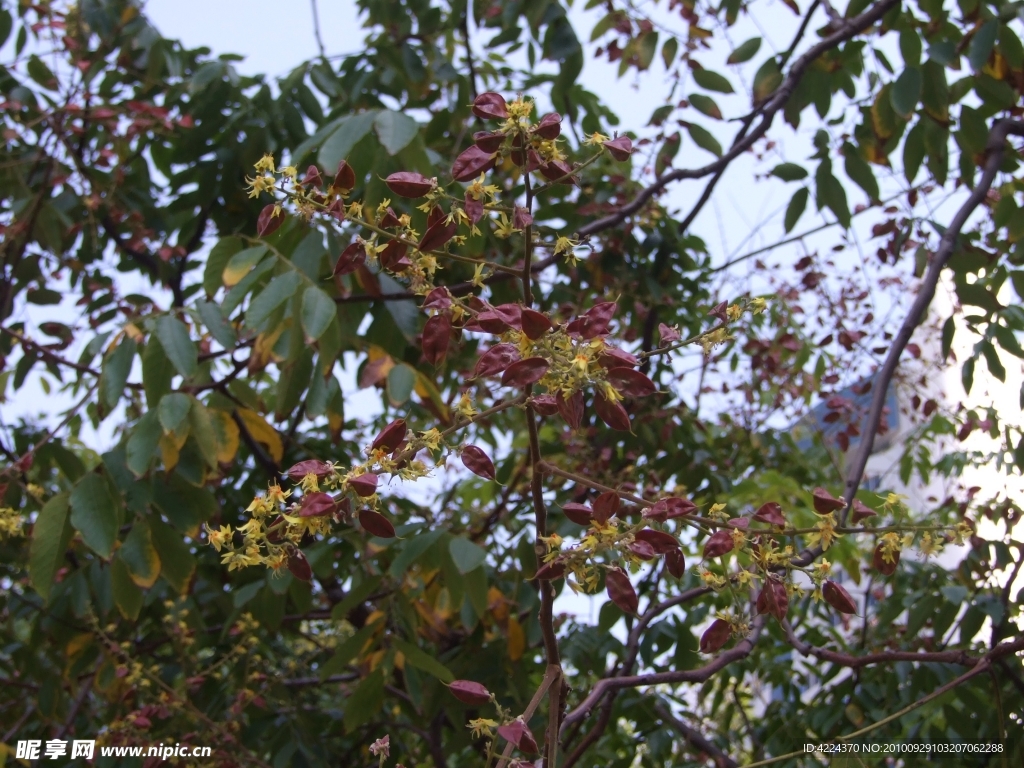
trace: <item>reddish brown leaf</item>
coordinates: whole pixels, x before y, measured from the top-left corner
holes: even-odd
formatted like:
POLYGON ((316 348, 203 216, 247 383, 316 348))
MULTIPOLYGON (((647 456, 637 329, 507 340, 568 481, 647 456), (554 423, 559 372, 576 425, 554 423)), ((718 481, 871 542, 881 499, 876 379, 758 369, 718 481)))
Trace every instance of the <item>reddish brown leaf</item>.
POLYGON ((533 221, 533 215, 525 208, 516 204, 514 208, 513 219, 513 227, 516 229, 523 230, 532 225, 533 221))
POLYGON ((731 635, 731 628, 728 622, 722 619, 716 619, 706 631, 702 635, 699 648, 701 653, 708 654, 714 653, 721 649, 728 641, 731 635))
POLYGON ((771 525, 782 526, 786 526, 786 521, 782 513, 781 506, 776 502, 767 502, 761 506, 753 516, 753 520, 767 523, 771 525))
POLYGON ((601 393, 597 393, 594 400, 594 408, 599 417, 611 428, 622 431, 631 431, 629 416, 625 409, 620 403, 611 401, 605 398, 601 393))
POLYGON ((540 580, 553 580, 564 577, 565 569, 564 563, 555 560, 541 566, 536 573, 534 578, 540 580))
POLYGON ((532 733, 522 721, 517 719, 508 724, 501 726, 497 729, 498 734, 502 736, 507 741, 515 745, 518 750, 527 754, 534 754, 538 753, 538 746, 532 733))
POLYGON ((361 242, 357 241, 352 243, 343 250, 338 259, 334 267, 333 276, 338 276, 348 274, 355 271, 365 263, 366 256, 365 245, 361 242))
POLYGON ((883 545, 880 543, 875 549, 873 555, 873 567, 878 571, 885 576, 890 576, 896 571, 900 558, 900 552, 896 551, 892 553, 893 560, 890 562, 886 561, 883 555, 883 545))
POLYGON ((517 388, 524 388, 540 380, 545 375, 549 368, 549 362, 544 357, 532 357, 513 363, 504 371, 501 381, 501 385, 517 388))
POLYGON ((705 559, 719 557, 733 550, 734 546, 732 535, 728 530, 720 530, 710 536, 705 545, 703 555, 705 559))
POLYGON ((666 553, 665 557, 667 569, 671 575, 678 579, 683 577, 686 568, 684 555, 680 549, 676 549, 666 553))
POLYGON ((603 524, 614 515, 618 513, 620 506, 620 498, 618 494, 612 491, 608 491, 599 495, 595 500, 593 506, 594 518, 603 524))
POLYGON ((852 598, 845 588, 835 582, 830 580, 826 580, 822 588, 822 596, 826 602, 838 611, 843 613, 857 615, 856 606, 852 598))
POLYGON ((561 125, 561 116, 556 113, 548 113, 542 117, 534 129, 535 133, 543 139, 550 140, 556 139, 560 135, 561 125))
POLYGON ((536 340, 553 327, 553 324, 545 314, 529 308, 523 308, 521 318, 522 330, 527 337, 532 340, 536 340))
POLYGON ((323 180, 319 168, 315 165, 309 165, 301 183, 305 186, 311 186, 315 188, 323 187, 323 180))
POLYGON ((555 396, 550 394, 538 395, 532 398, 533 406, 536 412, 544 416, 551 416, 558 413, 558 402, 555 396))
POLYGON ((639 364, 639 360, 633 355, 614 346, 606 345, 598 357, 598 363, 604 368, 609 370, 617 368, 631 368, 635 367, 639 364))
POLYGON ((834 511, 840 510, 845 506, 845 502, 832 496, 828 491, 820 487, 816 487, 813 491, 813 504, 815 512, 822 515, 826 515, 834 511))
POLYGON ((483 119, 494 119, 503 120, 508 118, 507 102, 500 94, 493 92, 485 92, 475 98, 472 107, 473 114, 483 119))
POLYGON ((641 372, 628 367, 616 367, 608 371, 607 376, 609 382, 622 396, 635 398, 647 396, 656 393, 656 388, 652 380, 641 372))
POLYGON ((603 145, 609 152, 614 159, 621 162, 628 160, 633 151, 633 147, 631 139, 627 136, 618 136, 620 137, 603 142, 603 145))
POLYGON ((670 344, 682 340, 679 332, 673 328, 663 323, 659 323, 659 336, 662 344, 670 344))
MULTIPOLYGON (((540 171, 543 176, 553 183, 566 184, 574 185, 576 183, 575 179, 572 175, 574 168, 564 161, 558 160, 540 164, 540 171)), ((530 151, 531 158, 533 153, 530 151)))
POLYGON ((454 237, 457 232, 458 227, 456 222, 446 223, 443 221, 438 221, 427 229, 422 238, 418 246, 419 250, 425 252, 439 249, 445 245, 454 237))
POLYGON ((608 333, 611 320, 616 310, 617 306, 615 302, 603 302, 596 305, 584 314, 576 318, 566 326, 566 331, 571 334, 578 334, 587 340, 608 333))
POLYGON ((489 703, 491 694, 486 687, 473 681, 465 680, 455 680, 447 686, 454 696, 465 704, 477 706, 485 705, 489 703))
MULTIPOLYGON (((404 419, 399 418, 388 424, 375 438, 371 444, 371 450, 383 449, 387 454, 395 451, 405 438, 407 433, 407 425, 404 419)), ((376 480, 374 480, 374 488, 376 485, 376 480)))
POLYGON ((421 307, 423 309, 433 309, 442 310, 452 307, 452 300, 451 295, 446 286, 441 286, 430 291, 425 298, 424 302, 421 307))
POLYGON ((436 186, 436 182, 416 172, 396 172, 388 176, 385 181, 390 190, 398 196, 406 198, 419 198, 425 196, 436 186))
POLYGON ((467 445, 463 450, 461 458, 465 467, 475 474, 489 480, 495 480, 495 468, 493 463, 489 456, 481 449, 474 445, 467 445))
POLYGON ((390 206, 388 206, 379 224, 380 227, 386 229, 392 228, 400 226, 401 223, 398 217, 390 206))
POLYGON ((488 309, 478 313, 471 321, 464 325, 464 330, 481 331, 498 335, 503 333, 511 328, 506 319, 493 309, 488 309))
POLYGON ((644 541, 650 545, 657 554, 666 554, 680 548, 679 542, 672 534, 665 532, 652 529, 644 529, 634 533, 635 539, 644 541))
POLYGON ((369 509, 365 509, 359 512, 359 521, 362 528, 371 534, 380 538, 393 538, 396 533, 394 527, 390 521, 382 515, 369 509))
POLYGON ((733 518, 726 521, 726 523, 729 527, 738 529, 745 530, 749 527, 750 519, 748 518, 741 517, 739 518, 733 518))
POLYGON ((284 222, 286 217, 283 211, 277 209, 277 204, 267 204, 261 211, 258 217, 257 224, 257 235, 262 238, 268 236, 278 229, 284 222))
POLYGON ((349 479, 348 482, 349 487, 358 495, 362 497, 367 497, 371 496, 375 493, 378 482, 378 478, 376 474, 368 472, 349 479))
POLYGON ((303 495, 299 510, 299 517, 317 517, 333 514, 338 506, 338 502, 329 494, 321 492, 313 492, 303 495))
POLYGON ((647 561, 654 559, 656 553, 653 547, 648 543, 641 540, 637 540, 627 545, 627 548, 637 557, 642 560, 647 561))
POLYGON ((475 224, 483 217, 484 211, 484 207, 482 198, 475 198, 467 191, 464 200, 464 209, 472 225, 475 224))
POLYGON ((350 165, 343 159, 338 165, 334 180, 331 188, 336 190, 351 191, 355 186, 356 180, 354 171, 350 165))
POLYGON ((452 169, 452 176, 457 181, 471 181, 481 174, 491 169, 496 164, 497 153, 487 153, 477 145, 473 145, 459 155, 454 162, 452 169))
POLYGON ((568 519, 577 524, 583 526, 589 526, 594 516, 594 510, 589 506, 582 504, 570 502, 562 506, 563 511, 568 519))
POLYGON ((514 303, 506 303, 494 307, 492 311, 506 322, 509 327, 517 329, 521 329, 522 325, 522 316, 523 308, 520 304, 514 303))
POLYGON ((714 317, 725 323, 728 318, 727 314, 728 302, 723 301, 713 307, 708 313, 709 316, 714 317))
POLYGON ((581 426, 584 413, 584 405, 582 392, 575 392, 567 401, 560 393, 556 397, 556 401, 559 413, 572 430, 579 430, 581 426))
POLYGON ((517 347, 509 343, 503 343, 491 347, 479 358, 475 366, 473 374, 474 378, 493 375, 504 371, 511 365, 521 358, 517 347))
POLYGON ((424 327, 422 338, 422 348, 424 357, 430 364, 437 366, 445 359, 449 345, 451 333, 451 322, 448 316, 444 314, 438 314, 428 319, 424 327))
POLYGON ((435 205, 431 209, 428 215, 427 224, 428 229, 438 223, 446 219, 448 214, 439 206, 435 205))
POLYGON ((473 133, 473 138, 476 146, 486 153, 495 153, 500 149, 505 139, 505 135, 498 132, 491 132, 482 131, 473 133))
POLYGON ((870 517, 876 516, 876 512, 859 500, 855 499, 852 506, 851 514, 853 523, 858 524, 863 520, 870 517))
POLYGON ((788 611, 789 600, 785 585, 773 578, 769 578, 760 592, 756 601, 756 609, 758 614, 768 614, 774 617, 780 622, 784 620, 788 611))
POLYGON ((299 549, 290 549, 288 557, 287 566, 290 572, 299 580, 309 582, 312 577, 312 572, 310 564, 304 554, 299 549))
POLYGON ((638 608, 638 598, 634 588, 625 572, 618 568, 608 569, 606 576, 606 590, 609 597, 623 612, 632 615, 636 615, 638 608))
POLYGON ((331 464, 319 460, 311 459, 296 463, 286 471, 286 475, 294 482, 300 482, 307 474, 313 474, 319 479, 329 476, 333 473, 333 468, 331 464))

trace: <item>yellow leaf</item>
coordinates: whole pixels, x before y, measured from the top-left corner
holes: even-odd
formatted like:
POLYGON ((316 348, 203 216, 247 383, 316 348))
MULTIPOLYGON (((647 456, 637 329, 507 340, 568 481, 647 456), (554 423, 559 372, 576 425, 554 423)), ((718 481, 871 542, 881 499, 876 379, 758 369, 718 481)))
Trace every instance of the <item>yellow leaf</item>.
POLYGON ((525 636, 522 628, 515 616, 511 616, 508 622, 508 653, 510 660, 514 662, 519 660, 522 656, 525 650, 525 636))
POLYGON ((450 418, 449 410, 440 393, 434 383, 418 370, 414 390, 422 399, 429 399, 445 422, 450 418))
POLYGON ((177 465, 179 458, 180 445, 177 444, 173 434, 164 433, 159 440, 159 447, 163 463, 166 471, 170 472, 177 465))
POLYGON ((275 462, 280 462, 283 457, 283 447, 280 437, 275 429, 265 421, 261 415, 249 409, 240 409, 236 412, 252 438, 257 442, 265 446, 275 462))
POLYGON ((217 461, 222 464, 230 463, 234 459, 239 447, 239 428, 229 414, 223 411, 211 410, 212 423, 217 441, 217 461))
POLYGON ((394 666, 401 670, 404 670, 405 664, 405 658, 404 654, 400 651, 396 651, 394 658, 394 666))

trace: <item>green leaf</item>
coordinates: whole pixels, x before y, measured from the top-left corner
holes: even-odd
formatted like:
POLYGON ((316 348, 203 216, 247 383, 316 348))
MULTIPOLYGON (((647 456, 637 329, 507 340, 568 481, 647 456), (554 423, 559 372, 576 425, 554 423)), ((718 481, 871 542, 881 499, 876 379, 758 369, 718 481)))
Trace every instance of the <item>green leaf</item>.
POLYGON ((169 315, 164 315, 157 318, 155 325, 155 333, 161 344, 165 353, 179 374, 187 379, 195 374, 198 364, 198 356, 196 348, 190 337, 186 326, 176 317, 169 315))
POLYGON ((196 567, 196 560, 179 533, 154 515, 147 521, 151 531, 152 542, 161 563, 160 574, 178 594, 186 594, 196 567))
POLYGON ((415 386, 416 378, 416 371, 409 365, 402 363, 390 369, 387 378, 387 393, 390 404, 394 407, 398 407, 408 401, 415 386))
POLYGON ((147 472, 153 459, 157 452, 160 438, 163 432, 156 410, 156 408, 147 412, 139 421, 133 429, 126 446, 126 466, 137 476, 142 476, 147 472))
POLYGON ((711 97, 701 94, 694 93, 689 95, 688 99, 690 104, 700 112, 710 117, 721 120, 723 116, 718 105, 711 97))
POLYGON ((706 129, 696 124, 690 123, 687 127, 688 132, 695 143, 701 148, 714 154, 720 158, 722 154, 722 146, 715 137, 706 129))
POLYGON ((221 274, 221 281, 225 287, 231 287, 237 284, 269 253, 269 249, 265 246, 260 245, 236 252, 228 260, 221 274))
POLYGON ((393 578, 400 579, 408 568, 422 556, 445 532, 442 527, 434 530, 419 534, 404 542, 401 550, 391 563, 388 572, 393 578))
POLYGON ((775 58, 771 57, 764 62, 755 74, 753 85, 753 98, 755 104, 763 102, 773 93, 783 80, 783 76, 775 58))
POLYGON ((986 341, 981 343, 981 350, 991 374, 999 381, 1005 382, 1006 378, 1006 371, 993 344, 986 341))
POLYGON ((232 326, 223 315, 219 306, 212 301, 199 300, 196 304, 196 308, 202 321, 216 341, 226 349, 230 349, 234 347, 237 341, 237 336, 232 326))
POLYGON ((729 80, 724 76, 716 72, 704 69, 694 70, 692 74, 695 82, 704 89, 728 94, 735 92, 729 80))
POLYGON ((488 602, 487 596, 488 586, 485 568, 481 566, 465 575, 464 581, 466 594, 473 609, 477 616, 482 619, 487 612, 488 602))
POLYGON ((337 128, 323 143, 318 154, 318 160, 320 165, 327 173, 332 174, 340 162, 348 156, 355 144, 367 135, 373 126, 377 113, 376 109, 348 116, 340 122, 337 128))
POLYGON ((391 110, 381 110, 374 119, 374 129, 381 143, 390 156, 394 156, 408 145, 417 135, 419 131, 419 125, 415 119, 403 113, 391 110))
POLYGON ((805 210, 809 195, 808 189, 804 187, 796 191, 787 207, 784 222, 785 229, 787 233, 793 229, 805 210))
POLYGON ((13 26, 13 21, 9 12, 5 10, 0 9, 0 47, 7 41, 13 26))
POLYGON ((331 618, 335 620, 341 620, 346 618, 350 611, 362 603, 377 590, 381 583, 383 576, 365 578, 344 597, 341 601, 334 605, 331 611, 331 618))
POLYGON ((32 586, 44 601, 48 600, 54 576, 62 560, 71 529, 67 522, 69 500, 68 493, 61 493, 50 498, 40 511, 33 526, 28 569, 32 586))
POLYGON ((213 419, 208 409, 198 399, 192 398, 191 405, 188 415, 190 433, 208 467, 215 470, 218 465, 217 455, 219 443, 216 430, 214 426, 213 419))
POLYGON ((147 521, 143 519, 135 522, 119 551, 119 558, 123 560, 128 568, 132 579, 138 587, 149 588, 155 583, 160 574, 161 568, 161 559, 154 545, 152 531, 147 521))
POLYGON ((831 163, 826 160, 821 163, 816 173, 816 197, 818 208, 828 207, 835 215, 841 225, 845 228, 849 228, 851 219, 845 191, 842 185, 831 172, 831 163))
POLYGON ((107 481, 97 473, 88 473, 77 483, 71 494, 70 501, 71 510, 70 523, 81 533, 83 542, 104 559, 109 559, 117 536, 120 520, 119 512, 107 481))
POLYGON ((770 174, 787 182, 797 181, 808 177, 808 172, 803 166, 793 163, 787 163, 778 164, 771 172, 770 174))
POLYGON ((451 683, 455 678, 451 671, 445 666, 414 644, 401 640, 395 639, 392 644, 394 648, 404 655, 406 663, 431 675, 445 684, 451 683))
POLYGON ((908 120, 915 110, 921 96, 923 82, 921 69, 917 67, 909 67, 904 70, 893 84, 890 96, 892 106, 896 114, 908 120))
POLYGON ((331 675, 344 671, 349 663, 359 654, 363 647, 375 632, 381 619, 368 623, 336 647, 334 655, 323 665, 319 672, 322 681, 331 675))
POLYGON ((130 621, 137 620, 142 608, 144 597, 142 592, 133 580, 131 573, 127 565, 120 557, 116 557, 111 564, 111 583, 113 599, 115 604, 124 618, 130 621))
POLYGON ((746 41, 737 47, 726 60, 729 65, 742 63, 748 61, 754 57, 760 49, 762 41, 761 37, 755 37, 746 41))
POLYGON ((152 483, 153 502, 175 528, 189 536, 195 537, 200 523, 212 517, 220 511, 220 506, 210 490, 192 485, 179 474, 174 472, 169 474, 163 473, 156 475, 152 483))
POLYGON ((845 157, 845 171, 848 177, 864 190, 871 201, 879 200, 879 189, 877 181, 869 165, 861 156, 854 145, 847 143, 842 150, 845 157))
POLYGON ((995 43, 999 27, 998 19, 991 19, 979 28, 971 39, 968 49, 968 59, 973 70, 977 72, 981 71, 989 59, 995 43))
POLYGON ((675 60, 678 50, 678 40, 674 37, 669 37, 665 42, 662 47, 661 53, 663 62, 666 69, 670 68, 675 60))
POLYGON ((242 242, 240 238, 234 237, 227 237, 219 240, 213 247, 208 255, 203 278, 203 286, 207 295, 213 297, 223 284, 223 273, 230 259, 242 249, 242 242))
POLYGON ((273 313, 283 304, 292 297, 302 282, 301 276, 293 270, 289 271, 276 277, 252 300, 245 314, 245 319, 248 326, 254 330, 263 331, 268 330, 265 326, 273 313))
POLYGON ((976 358, 972 357, 965 362, 961 372, 962 383, 966 394, 969 394, 973 386, 976 362, 976 358))
POLYGON ((346 733, 350 733, 380 712, 384 702, 384 675, 382 667, 372 672, 359 684, 351 695, 345 701, 345 708, 343 721, 346 733))
POLYGON ((449 552, 459 572, 464 575, 474 570, 483 564, 487 554, 485 550, 467 538, 459 537, 453 537, 449 543, 449 552))
POLYGON ((188 394, 180 392, 172 392, 161 399, 157 410, 160 423, 165 433, 173 433, 180 436, 186 433, 187 420, 192 401, 188 394))
POLYGON ((101 397, 108 408, 112 409, 116 405, 124 391, 137 348, 135 341, 126 335, 115 350, 107 356, 104 362, 101 379, 101 397))
POLYGON ((152 409, 156 407, 162 397, 171 390, 174 368, 164 352, 159 340, 154 334, 147 340, 141 356, 142 362, 142 379, 148 405, 152 409))
POLYGON ((657 48, 659 34, 655 31, 650 31, 640 37, 637 49, 637 62, 639 70, 644 70, 648 69, 653 61, 657 48))
POLYGON ((52 91, 57 88, 57 80, 51 69, 36 55, 32 54, 29 58, 27 65, 27 72, 32 79, 41 86, 52 91))
POLYGON ((903 156, 904 172, 908 183, 913 183, 919 171, 925 155, 924 128, 920 119, 907 134, 904 144, 903 156))
POLYGON ((337 306, 332 298, 320 289, 314 286, 310 286, 304 291, 302 304, 301 317, 302 327, 307 338, 314 341, 319 340, 337 315, 337 306))

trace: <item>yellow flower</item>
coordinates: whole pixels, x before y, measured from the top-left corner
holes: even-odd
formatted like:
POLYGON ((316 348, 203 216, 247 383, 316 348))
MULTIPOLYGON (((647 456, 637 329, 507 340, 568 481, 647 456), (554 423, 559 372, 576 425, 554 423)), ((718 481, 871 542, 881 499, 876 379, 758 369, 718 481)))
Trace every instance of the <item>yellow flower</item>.
POLYGON ((287 178, 293 181, 297 178, 297 169, 293 166, 284 166, 280 171, 281 174, 287 178))
POLYGON ((759 297, 751 300, 749 303, 749 309, 755 314, 761 314, 767 309, 767 303, 765 299, 759 297))
POLYGON ((742 309, 737 305, 730 305, 727 309, 727 316, 729 321, 733 321, 738 320, 742 313, 742 309))
POLYGON ((24 519, 18 511, 10 507, 4 507, 0 509, 0 536, 12 537, 21 535, 24 519))
POLYGON ((566 254, 571 263, 575 265, 577 260, 574 252, 574 248, 579 246, 579 241, 565 236, 561 236, 556 239, 554 255, 566 254))
POLYGON ((495 235, 502 239, 507 239, 513 234, 520 231, 513 226, 506 214, 502 212, 499 215, 499 220, 495 230, 495 235))
POLYGON ((547 547, 548 552, 559 550, 563 540, 557 533, 553 533, 549 536, 544 536, 538 537, 547 547))
POLYGON ((275 173, 275 162, 272 154, 264 154, 261 159, 254 164, 254 166, 259 173, 275 173))
POLYGON ((585 145, 591 145, 595 146, 600 145, 609 140, 610 138, 598 132, 593 132, 584 142, 585 145))
POLYGON ((498 724, 496 721, 484 718, 479 718, 469 721, 467 726, 471 731, 471 735, 475 740, 484 736, 489 736, 493 735, 493 729, 497 728, 498 724))
POLYGON ((478 413, 478 412, 473 405, 472 400, 468 392, 463 392, 463 393, 455 409, 458 414, 466 418, 471 418, 478 413))
POLYGON ((472 285, 482 288, 484 287, 483 279, 484 279, 484 263, 480 263, 476 265, 473 277, 471 281, 472 285))
POLYGON ((276 181, 272 176, 261 175, 254 178, 246 177, 246 186, 250 188, 248 198, 255 198, 265 191, 273 191, 276 181))
POLYGON ((219 553, 224 545, 230 542, 232 535, 232 529, 228 526, 221 525, 219 529, 211 529, 208 524, 203 524, 207 534, 209 542, 219 553))
POLYGON ((435 427, 429 430, 424 432, 419 436, 423 444, 423 445, 431 450, 437 450, 439 447, 442 440, 441 433, 435 427))

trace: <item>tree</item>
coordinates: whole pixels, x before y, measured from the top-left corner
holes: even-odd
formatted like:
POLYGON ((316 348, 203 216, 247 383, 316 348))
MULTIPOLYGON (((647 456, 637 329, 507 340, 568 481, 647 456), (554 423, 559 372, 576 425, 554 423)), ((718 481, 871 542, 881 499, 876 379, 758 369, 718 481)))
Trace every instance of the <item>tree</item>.
POLYGON ((359 2, 369 31, 365 51, 337 62, 317 57, 276 83, 239 75, 231 62, 162 38, 130 1, 10 6, 0 12, 0 37, 14 37, 14 59, 3 68, 2 391, 11 400, 56 389, 71 403, 48 424, 3 424, 3 740, 93 738, 118 747, 169 741, 212 746, 217 764, 506 766, 803 764, 805 742, 989 742, 998 753, 963 756, 964 763, 1020 759, 1023 689, 1016 581, 1024 556, 1012 534, 1020 506, 1005 488, 964 488, 913 509, 890 488, 863 489, 864 472, 895 387, 911 388, 902 476, 957 480, 973 466, 995 463, 1010 477, 1024 463, 1024 438, 1008 406, 966 407, 926 395, 943 370, 1006 379, 1024 319, 1010 291, 1020 292, 1017 118, 1024 63, 1014 5, 856 0, 841 14, 827 2, 785 3, 800 20, 789 48, 766 56, 757 37, 730 49, 729 76, 710 68, 734 24, 777 6, 677 3, 653 16, 612 0, 593 30, 596 51, 645 83, 659 55, 677 90, 642 136, 616 135, 617 116, 578 82, 586 54, 563 3, 359 2), (795 257, 786 269, 726 265, 692 230, 730 170, 753 156, 768 184, 799 184, 783 215, 787 234, 797 226, 812 195, 836 246, 862 215, 882 242, 876 257, 795 257), (814 126, 812 158, 771 159, 783 123, 814 126), (557 613, 557 595, 606 594, 596 626, 557 613), (803 444, 785 426, 821 402, 828 431, 803 444), (681 183, 704 184, 695 206, 673 211, 663 193, 681 183), (728 269, 772 289, 746 293, 713 282, 728 269), (928 311, 942 279, 958 302, 947 318, 928 311), (993 448, 961 447, 973 432, 988 432, 993 448), (678 361, 691 348, 698 362, 697 384, 678 361), (957 333, 975 343, 959 360, 950 356, 957 333), (952 544, 968 545, 963 560, 937 559, 952 544), (749 103, 721 97, 750 81, 749 103), (381 394, 370 413, 354 386, 381 394), (952 194, 950 216, 927 213, 952 194))

